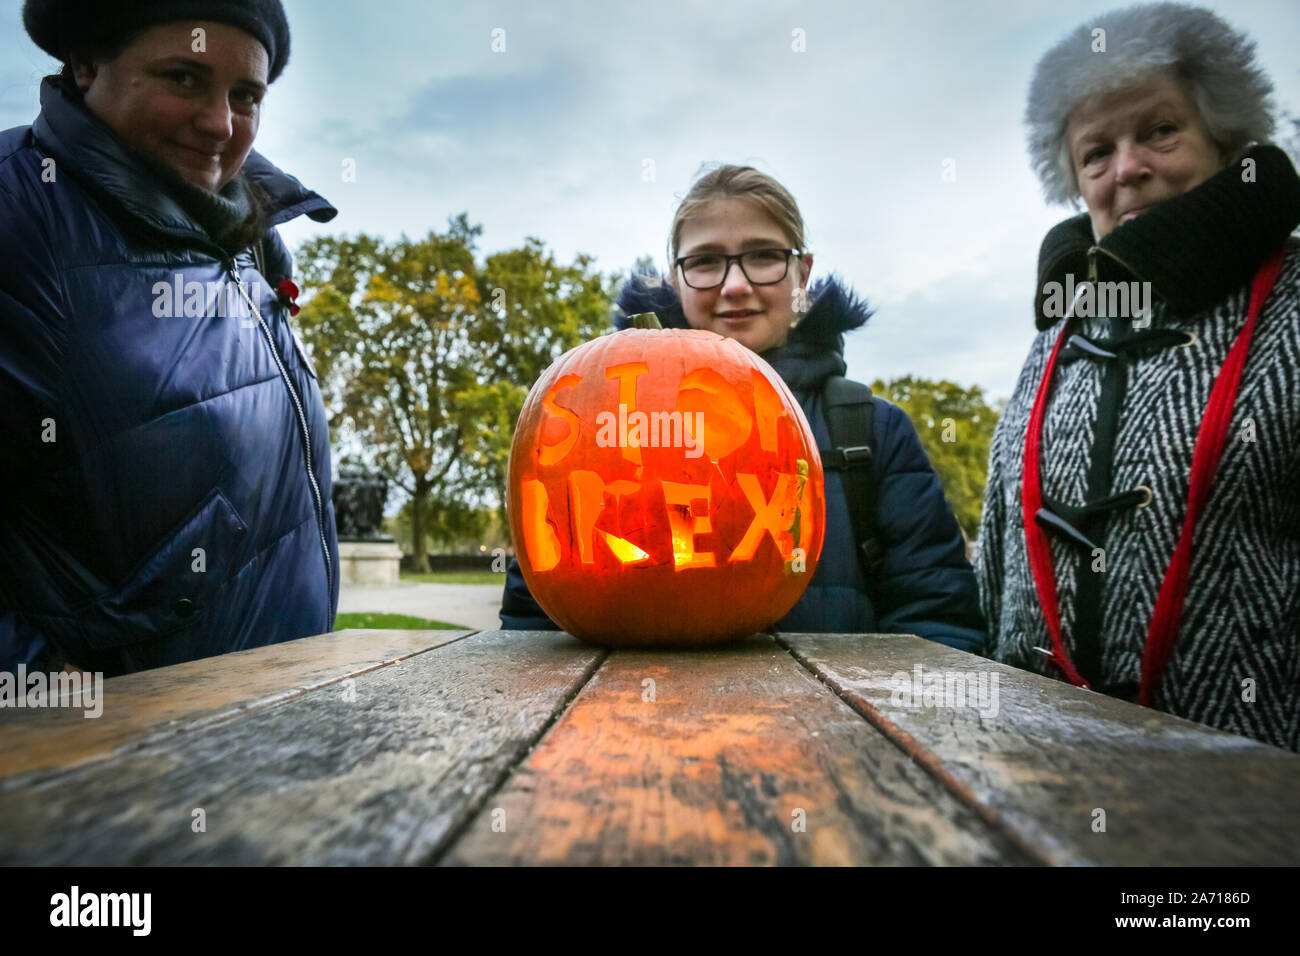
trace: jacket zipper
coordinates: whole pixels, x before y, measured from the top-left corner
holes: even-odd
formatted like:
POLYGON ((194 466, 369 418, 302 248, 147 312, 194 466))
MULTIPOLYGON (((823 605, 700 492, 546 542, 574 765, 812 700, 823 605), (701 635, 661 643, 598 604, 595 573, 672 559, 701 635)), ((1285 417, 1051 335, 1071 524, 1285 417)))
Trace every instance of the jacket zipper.
POLYGON ((1089 273, 1089 281, 1095 284, 1098 280, 1098 270, 1097 257, 1099 253, 1105 255, 1127 271, 1135 280, 1141 281, 1141 276, 1127 263, 1112 252, 1098 245, 1092 245, 1088 251, 1089 273))
POLYGON ((327 580, 329 587, 329 594, 333 594, 333 570, 323 523, 323 505, 318 483, 313 471, 310 435, 302 403, 282 361, 270 330, 260 311, 244 287, 237 264, 232 259, 227 267, 239 292, 254 313, 265 336, 282 378, 295 405, 305 449, 305 459, 307 474, 314 495, 319 538, 327 570, 327 580))

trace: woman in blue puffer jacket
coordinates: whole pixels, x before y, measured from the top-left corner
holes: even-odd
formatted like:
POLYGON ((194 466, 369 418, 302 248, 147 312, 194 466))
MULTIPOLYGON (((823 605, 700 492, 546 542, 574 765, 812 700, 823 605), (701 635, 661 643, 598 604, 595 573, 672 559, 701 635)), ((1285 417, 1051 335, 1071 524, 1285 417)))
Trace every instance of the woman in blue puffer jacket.
MULTIPOLYGON (((655 311, 664 327, 708 329, 736 340, 760 355, 779 373, 799 401, 820 448, 833 446, 823 401, 825 380, 845 373, 842 333, 864 325, 871 312, 833 278, 809 289, 806 315, 796 311, 813 260, 804 250, 803 221, 793 197, 778 182, 750 167, 720 166, 699 178, 676 212, 671 238, 672 285, 635 275, 621 292, 617 325, 636 312, 655 311)), ((959 527, 913 426, 903 410, 877 397, 872 401, 876 442, 873 528, 882 550, 869 578, 859 554, 840 473, 826 470, 826 539, 813 579, 798 603, 775 627, 785 632, 908 633, 980 654, 986 641, 976 586, 959 527)), ((529 594, 516 560, 509 564, 501 617, 504 629, 547 629, 555 627, 529 594)))
POLYGON ((302 214, 327 222, 337 210, 251 150, 267 85, 278 76, 288 56, 289 32, 279 0, 196 0, 180 20, 172 3, 103 1, 92 23, 65 0, 27 0, 23 21, 34 41, 66 64, 40 85, 41 112, 32 126, 0 132, 0 670, 75 667, 112 675, 330 631, 338 604, 338 570, 327 418, 312 368, 288 323, 290 256, 272 227, 302 214))

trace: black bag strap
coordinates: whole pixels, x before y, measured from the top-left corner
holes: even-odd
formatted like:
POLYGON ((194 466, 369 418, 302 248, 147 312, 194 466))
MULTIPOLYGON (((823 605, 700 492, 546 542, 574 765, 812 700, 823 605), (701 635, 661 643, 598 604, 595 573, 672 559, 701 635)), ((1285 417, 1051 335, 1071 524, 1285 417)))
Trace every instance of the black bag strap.
POLYGON ((863 569, 869 581, 874 577, 884 553, 884 547, 873 521, 876 502, 877 480, 876 461, 878 450, 874 428, 874 400, 869 386, 840 376, 832 376, 825 380, 823 391, 828 424, 833 448, 819 449, 824 469, 840 472, 863 569))

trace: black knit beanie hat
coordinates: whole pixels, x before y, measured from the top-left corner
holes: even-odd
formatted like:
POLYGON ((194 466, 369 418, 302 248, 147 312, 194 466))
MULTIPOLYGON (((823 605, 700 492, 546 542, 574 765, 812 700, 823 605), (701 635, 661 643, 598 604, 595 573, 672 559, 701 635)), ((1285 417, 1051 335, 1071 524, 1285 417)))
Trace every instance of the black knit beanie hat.
POLYGON ((287 63, 290 44, 288 23, 280 0, 24 0, 23 25, 36 45, 65 63, 70 51, 79 47, 112 43, 139 29, 177 20, 208 20, 227 24, 240 28, 260 41, 267 51, 269 64, 268 82, 274 82, 287 63))

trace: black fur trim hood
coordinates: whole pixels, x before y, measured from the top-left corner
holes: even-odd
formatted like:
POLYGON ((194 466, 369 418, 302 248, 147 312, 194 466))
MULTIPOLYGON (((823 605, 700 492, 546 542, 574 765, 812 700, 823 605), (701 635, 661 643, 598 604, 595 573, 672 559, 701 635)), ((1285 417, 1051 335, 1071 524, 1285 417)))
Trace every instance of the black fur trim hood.
MULTIPOLYGON (((866 301, 833 274, 813 282, 809 288, 809 310, 791 331, 788 342, 812 345, 843 354, 843 333, 862 327, 874 313, 866 301)), ((670 283, 656 273, 635 272, 625 283, 619 295, 613 318, 614 326, 620 330, 628 327, 628 316, 644 312, 654 312, 665 328, 689 328, 679 297, 670 283)))

